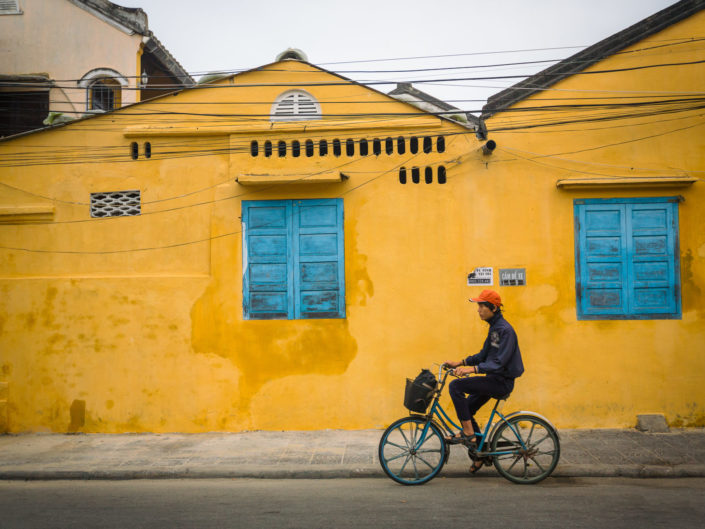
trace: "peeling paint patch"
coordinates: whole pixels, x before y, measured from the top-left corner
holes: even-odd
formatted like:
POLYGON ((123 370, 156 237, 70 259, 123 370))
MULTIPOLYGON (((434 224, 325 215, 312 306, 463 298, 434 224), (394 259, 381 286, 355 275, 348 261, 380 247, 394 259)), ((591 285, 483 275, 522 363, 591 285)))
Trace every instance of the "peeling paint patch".
POLYGON ((695 402, 687 403, 686 407, 690 412, 682 415, 678 413, 674 419, 668 422, 669 426, 678 427, 705 427, 705 412, 702 407, 695 402))
MULTIPOLYGON (((250 407, 252 399, 266 383, 288 376, 313 374, 334 375, 344 373, 357 352, 357 343, 350 333, 347 319, 315 320, 237 320, 231 316, 235 311, 242 312, 242 308, 234 305, 232 300, 234 296, 228 294, 230 285, 224 286, 215 280, 192 309, 192 346, 197 353, 217 355, 230 361, 242 373, 240 379, 233 382, 238 428, 257 428, 256 418, 250 417, 250 407)), ((283 401, 272 405, 285 407, 291 403, 283 401)), ((194 417, 195 424, 202 419, 194 417)))
POLYGON ((68 427, 68 433, 75 433, 79 431, 85 424, 86 404, 85 400, 74 400, 71 405, 70 410, 70 423, 68 427))
POLYGON ((58 294, 57 288, 53 287, 49 287, 47 290, 44 303, 44 306, 41 313, 43 320, 43 325, 46 327, 51 327, 54 322, 54 302, 58 294))
POLYGON ((357 246, 357 240, 356 221, 352 219, 347 219, 345 228, 347 241, 349 246, 346 250, 346 255, 350 256, 346 262, 346 276, 348 285, 346 285, 347 299, 348 306, 365 306, 368 298, 374 297, 374 286, 367 269, 367 255, 359 253, 357 246), (350 287, 354 284, 354 288, 350 287))
POLYGON ((695 298, 700 298, 701 291, 694 278, 693 267, 695 258, 694 257, 691 249, 688 249, 681 257, 682 268, 681 268, 683 287, 692 290, 695 298))

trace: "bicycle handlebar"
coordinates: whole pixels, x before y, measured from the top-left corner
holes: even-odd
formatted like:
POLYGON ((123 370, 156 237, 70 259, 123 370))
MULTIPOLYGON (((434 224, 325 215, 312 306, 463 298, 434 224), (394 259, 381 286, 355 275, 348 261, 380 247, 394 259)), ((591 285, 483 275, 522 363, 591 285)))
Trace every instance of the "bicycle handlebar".
POLYGON ((448 375, 453 375, 453 368, 450 368, 447 364, 443 363, 439 364, 438 377, 438 383, 441 384, 441 388, 445 384, 445 380, 448 375), (445 374, 442 372, 445 371, 445 374))

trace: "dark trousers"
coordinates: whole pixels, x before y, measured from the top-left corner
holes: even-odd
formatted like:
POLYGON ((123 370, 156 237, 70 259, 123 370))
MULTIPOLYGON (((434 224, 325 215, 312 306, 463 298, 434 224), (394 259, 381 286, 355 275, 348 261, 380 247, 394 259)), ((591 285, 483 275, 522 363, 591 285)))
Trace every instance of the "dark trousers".
POLYGON ((477 376, 457 379, 451 382, 449 388, 449 393, 455 407, 458 418, 462 421, 471 420, 474 432, 481 432, 480 428, 474 418, 475 413, 491 398, 507 395, 514 389, 514 380, 496 375, 489 374, 485 376, 477 376))

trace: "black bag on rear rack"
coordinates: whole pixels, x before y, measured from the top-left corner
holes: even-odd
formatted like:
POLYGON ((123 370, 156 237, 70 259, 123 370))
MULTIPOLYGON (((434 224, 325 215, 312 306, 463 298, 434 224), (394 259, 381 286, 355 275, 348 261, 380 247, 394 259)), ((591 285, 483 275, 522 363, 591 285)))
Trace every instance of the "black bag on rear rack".
POLYGON ((433 398, 433 394, 437 384, 435 376, 427 369, 423 369, 419 375, 413 380, 407 378, 404 400, 404 406, 412 412, 421 413, 425 413, 433 398))

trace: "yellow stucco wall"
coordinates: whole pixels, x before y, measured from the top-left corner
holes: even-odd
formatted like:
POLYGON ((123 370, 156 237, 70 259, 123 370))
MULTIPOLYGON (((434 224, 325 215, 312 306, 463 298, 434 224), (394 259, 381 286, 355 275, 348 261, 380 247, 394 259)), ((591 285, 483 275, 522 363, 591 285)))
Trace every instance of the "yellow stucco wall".
MULTIPOLYGON (((487 123, 499 148, 485 157, 473 132, 351 83, 310 87, 310 83, 342 80, 303 63, 286 61, 213 84, 39 134, 0 143, 0 159, 41 154, 52 145, 51 165, 0 164, 0 210, 7 219, 32 205, 54 213, 49 224, 0 224, 0 247, 79 253, 38 253, 0 249, 0 382, 7 382, 9 431, 183 431, 383 427, 402 415, 403 380, 433 363, 479 351, 487 330, 466 298, 480 289, 466 286, 466 275, 478 266, 527 268, 527 287, 497 287, 506 304, 506 317, 517 329, 526 368, 507 407, 539 411, 561 427, 618 427, 634 425, 638 413, 662 412, 673 425, 703 423, 703 311, 698 308, 705 253, 701 182, 684 188, 566 191, 556 188, 556 179, 577 175, 554 157, 528 161, 516 152, 563 153, 635 137, 634 129, 595 129, 583 123, 580 132, 494 133, 493 128, 514 118, 504 112, 487 123), (684 195, 680 208, 683 320, 578 322, 575 307, 573 197, 667 196, 684 195), (336 320, 244 321, 242 307, 241 200, 342 197, 345 211, 346 319, 336 320), (393 155, 315 158, 253 158, 249 152, 250 140, 365 139, 446 134, 446 153, 413 154, 393 155), (284 82, 307 89, 321 104, 324 119, 305 123, 270 123, 271 102, 288 87, 271 85, 284 82), (139 217, 90 220, 87 203, 90 192, 141 189, 143 206, 139 217), (350 178, 338 183, 302 183, 267 186, 243 186, 236 180, 243 174, 300 175, 342 172, 350 178), (398 167, 447 166, 448 183, 399 184, 398 167), (190 111, 250 115, 240 116, 129 115, 135 111, 190 111), (153 158, 130 160, 129 144, 151 142, 153 158), (416 114, 352 118, 333 115, 370 112, 416 114)), ((657 138, 568 156, 580 171, 609 163, 611 173, 635 166, 694 174, 705 169, 699 136, 684 130, 673 134, 681 150, 664 148, 657 138)), ((679 90, 698 90, 699 76, 684 73, 679 90)), ((652 87, 658 73, 643 71, 635 85, 652 87)), ((582 88, 595 79, 576 78, 555 87, 582 88)), ((669 124, 637 125, 645 136, 669 124)))

